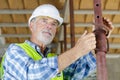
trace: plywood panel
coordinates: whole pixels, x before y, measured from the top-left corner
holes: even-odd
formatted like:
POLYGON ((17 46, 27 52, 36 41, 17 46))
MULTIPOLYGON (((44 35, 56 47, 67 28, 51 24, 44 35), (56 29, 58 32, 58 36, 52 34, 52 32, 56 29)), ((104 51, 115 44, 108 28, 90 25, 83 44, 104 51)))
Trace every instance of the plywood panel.
POLYGON ((2 23, 4 23, 7 22, 5 23, 12 22, 12 20, 11 15, 2 14, 1 16, 0 14, 0 22, 2 23))
POLYGON ((81 15, 77 14, 75 15, 74 16, 74 22, 77 22, 75 23, 80 22, 85 22, 85 15, 81 15))
POLYGON ((120 23, 120 14, 116 15, 115 15, 113 19, 113 23, 120 23))
POLYGON ((119 6, 119 4, 120 0, 108 0, 106 4, 105 9, 110 10, 115 9, 113 10, 118 10, 119 6))
POLYGON ((8 1, 6 0, 0 0, 0 9, 8 9, 8 1))
POLYGON ((13 22, 18 23, 18 22, 23 23, 27 22, 25 15, 21 14, 16 14, 12 15, 13 18, 13 22))
POLYGON ((73 3, 74 7, 74 10, 78 10, 79 9, 81 0, 73 0, 74 5, 73 3))
POLYGON ((108 41, 109 39, 109 43, 112 43, 114 38, 109 38, 108 41))
POLYGON ((86 15, 86 19, 85 20, 87 21, 84 21, 89 23, 94 21, 94 18, 93 17, 95 16, 91 15, 86 15))
POLYGON ((120 41, 120 38, 114 38, 113 41, 113 43, 118 43, 119 45, 120 41))
POLYGON ((24 2, 25 9, 32 9, 36 8, 39 4, 38 0, 23 0, 24 2))
POLYGON ((39 0, 39 4, 51 4, 55 5, 58 9, 64 9, 62 7, 64 6, 60 4, 60 1, 56 0, 39 0))
POLYGON ((28 28, 24 27, 20 27, 16 28, 17 35, 18 34, 24 34, 22 35, 27 34, 28 34, 28 28))
POLYGON ((101 0, 101 7, 103 11, 105 8, 105 6, 107 2, 107 0, 101 0))
POLYGON ((16 34, 15 27, 5 27, 3 28, 2 29, 2 34, 16 34))
POLYGON ((8 0, 9 4, 9 7, 12 9, 23 9, 24 8, 23 3, 23 1, 21 0, 8 0))
POLYGON ((11 43, 18 43, 18 41, 19 43, 18 38, 6 38, 5 41, 6 39, 6 43, 10 44, 11 43))
POLYGON ((114 28, 113 32, 111 33, 116 34, 120 31, 119 30, 118 28, 114 28))
MULTIPOLYGON (((82 34, 84 32, 85 28, 83 27, 76 27, 75 30, 75 34, 82 34)), ((67 27, 67 34, 70 34, 70 27, 67 27)))
POLYGON ((89 1, 91 0, 81 0, 80 7, 80 9, 93 9, 93 0, 89 1))

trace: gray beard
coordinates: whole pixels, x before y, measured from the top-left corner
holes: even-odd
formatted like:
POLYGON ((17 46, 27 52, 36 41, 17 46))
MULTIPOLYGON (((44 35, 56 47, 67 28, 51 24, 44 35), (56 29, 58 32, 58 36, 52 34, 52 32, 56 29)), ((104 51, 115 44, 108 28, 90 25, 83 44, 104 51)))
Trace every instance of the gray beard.
POLYGON ((50 37, 45 37, 43 33, 41 32, 43 31, 40 31, 37 37, 37 40, 41 42, 45 45, 47 46, 48 45, 51 43, 54 37, 53 35, 50 37))

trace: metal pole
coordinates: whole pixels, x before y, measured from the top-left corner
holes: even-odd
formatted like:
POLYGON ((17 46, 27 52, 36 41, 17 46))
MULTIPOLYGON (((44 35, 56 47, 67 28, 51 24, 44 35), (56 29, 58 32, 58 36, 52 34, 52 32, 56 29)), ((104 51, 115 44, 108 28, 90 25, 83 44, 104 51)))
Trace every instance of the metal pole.
POLYGON ((106 56, 105 56, 107 52, 107 48, 106 45, 107 47, 107 42, 105 32, 106 34, 105 30, 102 29, 103 26, 102 17, 101 2, 101 0, 94 0, 94 12, 95 24, 98 24, 96 25, 95 26, 95 32, 94 30, 95 33, 97 42, 96 47, 96 51, 95 49, 97 61, 97 80, 108 80, 107 74, 106 61, 106 56))
POLYGON ((75 38, 74 25, 74 13, 73 9, 74 11, 73 6, 73 0, 70 0, 69 2, 70 6, 69 4, 70 12, 70 29, 71 41, 71 46, 72 48, 75 44, 75 38))
POLYGON ((63 23, 64 29, 64 51, 68 50, 67 49, 67 45, 66 34, 67 34, 66 31, 66 27, 67 23, 63 23))
POLYGON ((65 52, 63 50, 63 41, 60 41, 61 53, 65 52))

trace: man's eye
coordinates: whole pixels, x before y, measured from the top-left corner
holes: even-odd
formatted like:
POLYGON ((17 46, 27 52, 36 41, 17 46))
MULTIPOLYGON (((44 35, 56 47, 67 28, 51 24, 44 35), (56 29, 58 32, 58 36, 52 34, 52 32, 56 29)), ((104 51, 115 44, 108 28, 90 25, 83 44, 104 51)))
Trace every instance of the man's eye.
POLYGON ((42 22, 46 23, 48 22, 44 19, 42 19, 42 22))
POLYGON ((54 26, 58 26, 58 24, 56 23, 51 24, 54 26))

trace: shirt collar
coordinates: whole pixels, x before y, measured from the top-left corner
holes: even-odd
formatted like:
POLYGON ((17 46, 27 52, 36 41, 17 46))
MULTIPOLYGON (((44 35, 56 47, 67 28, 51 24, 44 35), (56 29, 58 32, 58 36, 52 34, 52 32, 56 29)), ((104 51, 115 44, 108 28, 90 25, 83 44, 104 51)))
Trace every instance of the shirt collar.
POLYGON ((34 43, 28 40, 24 40, 26 41, 24 42, 28 44, 37 51, 42 57, 46 57, 47 55, 50 51, 51 50, 47 47, 45 48, 44 53, 42 53, 40 47, 34 43), (46 55, 43 55, 44 54, 46 55))

